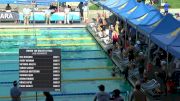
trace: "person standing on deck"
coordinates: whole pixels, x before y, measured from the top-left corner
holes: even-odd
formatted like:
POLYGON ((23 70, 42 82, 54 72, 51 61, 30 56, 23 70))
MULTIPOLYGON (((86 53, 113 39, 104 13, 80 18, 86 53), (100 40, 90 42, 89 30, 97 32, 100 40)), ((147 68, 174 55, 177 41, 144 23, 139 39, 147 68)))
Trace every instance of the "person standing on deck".
POLYGON ((98 87, 100 91, 101 92, 96 93, 94 100, 95 101, 110 101, 110 95, 106 92, 105 91, 105 86, 103 85, 99 85, 98 87))
POLYGON ((54 101, 53 96, 48 92, 43 92, 44 96, 46 96, 46 97, 45 101, 54 101))
POLYGON ((80 2, 77 8, 79 8, 80 12, 81 20, 83 19, 83 2, 80 2))
POLYGON ((11 88, 10 93, 12 100, 10 101, 21 101, 21 97, 19 96, 21 96, 21 92, 19 88, 17 86, 17 81, 15 81, 14 80, 13 85, 15 87, 11 88))
POLYGON ((167 2, 167 0, 164 5, 164 13, 165 15, 168 14, 169 6, 170 6, 167 2))
POLYGON ((130 100, 131 101, 147 101, 146 95, 140 90, 141 88, 140 82, 136 82, 135 89, 132 94, 130 100))
POLYGON ((23 10, 24 22, 25 25, 28 25, 29 24, 29 20, 31 15, 31 9, 29 9, 27 5, 26 5, 24 9, 23 10))
POLYGON ((64 9, 64 24, 69 24, 69 14, 70 10, 67 5, 64 9))

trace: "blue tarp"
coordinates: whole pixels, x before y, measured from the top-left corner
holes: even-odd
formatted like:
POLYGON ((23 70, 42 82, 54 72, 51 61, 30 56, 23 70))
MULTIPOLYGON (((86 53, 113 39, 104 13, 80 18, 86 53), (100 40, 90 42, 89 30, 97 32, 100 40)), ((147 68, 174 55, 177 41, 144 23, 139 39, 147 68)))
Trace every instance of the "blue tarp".
POLYGON ((128 0, 120 0, 120 1, 116 6, 109 8, 108 9, 113 12, 120 7, 128 2, 128 0))
POLYGON ((63 2, 86 2, 88 0, 58 0, 56 1, 63 2))
MULTIPOLYGON (((180 33, 180 22, 175 19, 172 15, 168 14, 160 23, 154 30, 151 34, 150 37, 150 39, 160 47, 167 51, 168 50, 167 48, 170 44, 175 43, 173 44, 179 45, 180 43, 176 43, 178 42, 174 43, 173 41, 175 41, 178 37, 178 36, 180 33)), ((179 41, 180 42, 180 38, 179 41)))
POLYGON ((121 13, 128 11, 132 9, 136 6, 137 6, 137 2, 134 0, 129 0, 128 2, 118 7, 112 9, 111 11, 115 13, 119 16, 121 16, 121 13))
POLYGON ((134 8, 138 6, 138 3, 134 0, 129 0, 127 4, 124 8, 118 8, 117 15, 118 13, 119 17, 122 17, 122 13, 127 12, 133 9, 136 9, 134 8))
POLYGON ((173 16, 174 15, 168 14, 167 14, 159 24, 154 30, 151 34, 154 35, 168 33, 172 32, 174 30, 180 26, 180 24, 179 26, 180 22, 176 20, 173 16))
POLYGON ((174 31, 178 29, 173 30, 171 33, 164 33, 155 35, 153 35, 151 36, 151 40, 158 45, 158 46, 167 51, 168 50, 168 46, 178 37, 176 36, 172 36, 172 34, 170 34, 174 31))
POLYGON ((156 9, 152 7, 144 4, 145 3, 140 2, 142 3, 138 3, 138 5, 136 9, 133 10, 135 11, 128 11, 121 14, 124 20, 127 19, 129 20, 132 19, 138 18, 144 15, 150 11, 150 10, 154 10, 156 9))
POLYGON ((151 10, 151 11, 140 17, 135 19, 128 20, 128 24, 129 24, 134 27, 136 27, 140 32, 144 32, 141 34, 145 34, 143 35, 147 36, 149 35, 149 31, 150 33, 154 27, 152 26, 150 26, 157 22, 164 17, 163 16, 158 10, 151 10))
POLYGON ((169 52, 177 58, 179 58, 180 60, 180 25, 179 28, 173 33, 171 34, 176 35, 177 34, 177 36, 175 40, 168 46, 168 52, 169 52), (177 32, 178 33, 176 33, 176 32, 177 32))
POLYGON ((114 4, 116 4, 121 0, 115 0, 111 1, 113 0, 109 0, 105 2, 99 2, 100 5, 105 8, 108 9, 107 5, 108 6, 110 6, 114 4))
POLYGON ((110 5, 106 7, 104 7, 111 11, 113 8, 118 7, 122 5, 127 2, 129 1, 127 0, 120 0, 120 1, 112 5, 110 5))
POLYGON ((170 47, 168 50, 173 56, 180 59, 180 47, 170 47))
MULTIPOLYGON (((150 34, 153 33, 157 33, 157 31, 162 30, 164 30, 165 32, 166 29, 163 29, 167 27, 167 31, 167 33, 169 28, 168 27, 169 24, 167 23, 170 23, 170 26, 174 26, 174 22, 177 22, 177 20, 173 18, 173 16, 169 14, 165 16, 161 19, 157 20, 157 21, 161 21, 158 23, 158 26, 156 23, 152 25, 147 26, 149 25, 141 25, 141 22, 144 23, 142 22, 147 22, 142 20, 139 25, 137 26, 137 30, 147 37, 150 37, 150 34), (168 20, 172 20, 172 22, 170 21, 168 20)), ((160 12, 157 11, 156 13, 152 14, 150 12, 149 17, 151 18, 145 20, 149 20, 151 24, 153 22, 151 21, 156 21, 155 20, 153 20, 155 18, 156 19, 157 15, 156 14, 160 12)), ((173 30, 174 29, 170 29, 170 31, 169 32, 173 30)), ((134 21, 133 23, 135 23, 134 21)))

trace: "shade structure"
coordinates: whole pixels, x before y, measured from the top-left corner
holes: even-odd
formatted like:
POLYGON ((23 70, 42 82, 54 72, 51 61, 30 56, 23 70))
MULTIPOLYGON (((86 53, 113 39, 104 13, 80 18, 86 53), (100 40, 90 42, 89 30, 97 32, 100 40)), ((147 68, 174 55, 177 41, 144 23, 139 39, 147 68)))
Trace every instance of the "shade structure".
POLYGON ((123 19, 125 20, 128 19, 126 20, 135 19, 141 17, 146 14, 152 10, 157 10, 155 8, 145 4, 141 2, 142 3, 138 3, 136 7, 128 11, 121 14, 123 19))

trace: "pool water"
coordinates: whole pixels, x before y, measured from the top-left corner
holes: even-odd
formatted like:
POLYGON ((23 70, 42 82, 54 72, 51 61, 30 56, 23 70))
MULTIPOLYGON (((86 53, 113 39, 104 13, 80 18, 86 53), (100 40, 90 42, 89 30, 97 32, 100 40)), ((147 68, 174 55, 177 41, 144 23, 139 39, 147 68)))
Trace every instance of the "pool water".
MULTIPOLYGON (((117 75, 114 77, 111 76, 112 69, 114 65, 107 55, 105 53, 91 35, 85 28, 42 28, 40 29, 0 29, 0 90, 4 92, 0 92, 0 101, 10 101, 9 94, 10 89, 12 85, 11 81, 18 80, 19 76, 18 52, 20 48, 31 48, 35 49, 44 48, 61 48, 62 52, 61 54, 62 58, 61 66, 62 70, 62 77, 61 92, 51 92, 54 96, 55 101, 93 101, 94 95, 89 93, 94 93, 98 91, 97 86, 101 84, 104 84, 106 88, 106 91, 110 92, 115 89, 119 89, 124 92, 131 90, 131 86, 121 76, 117 75), (73 95, 60 96, 56 94, 75 94, 73 95)), ((22 101, 35 101, 35 92, 22 92, 22 101)), ((44 101, 44 97, 42 96, 42 92, 38 92, 38 101, 44 101)), ((126 97, 125 93, 121 94, 126 97)))

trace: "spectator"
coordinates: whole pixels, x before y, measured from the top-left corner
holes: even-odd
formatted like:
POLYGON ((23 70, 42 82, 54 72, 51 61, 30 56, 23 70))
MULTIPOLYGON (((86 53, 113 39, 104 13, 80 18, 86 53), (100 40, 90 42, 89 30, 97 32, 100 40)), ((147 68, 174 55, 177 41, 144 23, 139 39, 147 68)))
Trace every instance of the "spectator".
POLYGON ((31 15, 31 9, 29 9, 27 5, 26 5, 24 9, 23 10, 24 22, 25 25, 28 25, 29 24, 29 20, 31 15))
POLYGON ((153 61, 154 61, 154 63, 157 68, 161 67, 161 61, 159 55, 159 53, 156 53, 156 54, 153 61))
POLYGON ((5 9, 6 10, 11 10, 12 9, 10 5, 8 3, 5 9))
POLYGON ((51 3, 49 8, 50 10, 54 10, 54 12, 57 8, 58 7, 53 5, 55 4, 51 3))
POLYGON ((64 10, 64 24, 69 24, 69 14, 70 10, 67 5, 64 10))
POLYGON ((68 6, 68 7, 71 11, 71 6, 69 5, 68 6))
POLYGON ((112 34, 114 27, 115 26, 111 25, 109 27, 109 39, 112 40, 112 34))
POLYGON ((112 31, 112 35, 113 45, 114 45, 118 42, 119 38, 119 36, 117 32, 113 29, 112 31))
POLYGON ((167 0, 164 5, 164 13, 165 15, 168 14, 169 6, 170 6, 167 2, 167 0))
POLYGON ((174 93, 175 89, 175 84, 172 80, 170 76, 167 80, 166 84, 167 88, 167 92, 170 93, 174 93))
POLYGON ((116 31, 119 35, 119 29, 120 25, 119 27, 119 21, 116 21, 115 28, 116 31))
POLYGON ((128 50, 129 49, 128 55, 128 59, 130 62, 134 61, 135 58, 134 53, 134 47, 133 46, 129 46, 128 50))
POLYGON ((83 9, 84 15, 83 13, 84 17, 84 21, 85 23, 88 18, 88 3, 86 2, 83 7, 83 9))
POLYGON ((98 13, 97 14, 96 22, 99 24, 103 23, 102 22, 101 15, 102 14, 98 13))
POLYGON ((173 63, 174 63, 176 69, 180 69, 180 59, 175 58, 173 63))
POLYGON ((130 97, 130 101, 147 101, 146 95, 140 90, 141 86, 139 82, 136 82, 135 89, 132 94, 131 99, 130 97))
POLYGON ((52 96, 49 92, 43 92, 43 93, 46 97, 45 101, 54 101, 53 97, 52 96))
POLYGON ((83 20, 83 2, 80 2, 78 6, 78 7, 80 11, 81 20, 82 18, 83 20))
POLYGON ((110 101, 110 95, 106 92, 105 91, 105 86, 103 85, 99 85, 98 87, 100 91, 101 92, 96 93, 94 100, 95 101, 110 101))
POLYGON ((50 11, 48 7, 46 11, 45 9, 45 12, 46 24, 50 24, 50 22, 51 10, 50 11))
POLYGON ((115 89, 114 91, 113 89, 113 92, 111 100, 114 101, 124 101, 124 100, 120 95, 120 90, 119 89, 115 89))
POLYGON ((13 101, 21 101, 21 97, 19 96, 21 96, 21 92, 19 88, 17 86, 17 81, 15 81, 14 80, 13 85, 15 87, 11 88, 10 93, 12 100, 13 101))

